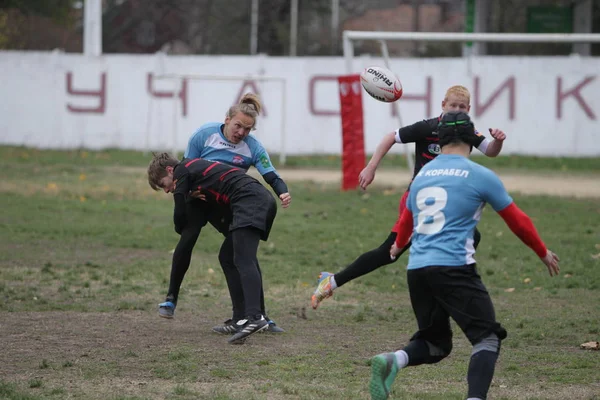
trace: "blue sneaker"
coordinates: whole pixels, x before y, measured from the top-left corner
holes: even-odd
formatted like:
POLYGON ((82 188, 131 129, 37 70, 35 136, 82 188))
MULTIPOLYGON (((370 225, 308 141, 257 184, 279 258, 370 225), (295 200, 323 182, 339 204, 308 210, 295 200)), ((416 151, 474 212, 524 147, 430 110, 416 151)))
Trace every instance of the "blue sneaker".
POLYGON ((160 317, 165 318, 171 319, 174 317, 174 313, 176 306, 173 302, 167 301, 159 304, 159 308, 158 312, 160 317))
POLYGON ((273 320, 269 319, 268 320, 268 327, 262 332, 279 333, 283 333, 286 331, 277 325, 273 320))
POLYGON ((369 387, 372 400, 383 400, 387 399, 391 391, 391 387, 398 372, 398 368, 396 364, 396 358, 394 353, 383 353, 373 357, 371 360, 371 379, 369 387))

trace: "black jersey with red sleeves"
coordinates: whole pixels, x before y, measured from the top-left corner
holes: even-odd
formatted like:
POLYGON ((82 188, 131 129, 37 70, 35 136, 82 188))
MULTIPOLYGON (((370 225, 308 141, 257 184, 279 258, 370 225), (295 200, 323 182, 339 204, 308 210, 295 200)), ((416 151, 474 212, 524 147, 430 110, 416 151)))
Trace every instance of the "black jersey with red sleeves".
POLYGON ((218 162, 210 161, 200 158, 194 159, 183 159, 174 169, 173 178, 175 185, 174 194, 182 194, 187 197, 192 192, 198 192, 206 197, 206 201, 221 204, 229 204, 232 196, 238 189, 252 182, 258 182, 256 179, 250 176, 242 169, 218 162))
MULTIPOLYGON (((417 122, 411 125, 400 128, 396 131, 395 137, 396 143, 415 143, 415 162, 413 175, 413 179, 424 165, 435 158, 441 153, 441 149, 439 145, 439 138, 437 132, 440 116, 417 122)), ((474 147, 478 147, 485 139, 483 135, 476 131, 474 132, 478 139, 474 147)))

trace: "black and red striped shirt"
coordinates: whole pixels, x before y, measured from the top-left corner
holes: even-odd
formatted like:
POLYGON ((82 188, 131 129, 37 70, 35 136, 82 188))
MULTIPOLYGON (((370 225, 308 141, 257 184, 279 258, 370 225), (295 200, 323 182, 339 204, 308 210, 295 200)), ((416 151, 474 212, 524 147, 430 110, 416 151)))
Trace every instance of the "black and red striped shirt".
MULTIPOLYGON (((422 167, 441 153, 441 149, 438 143, 439 139, 437 132, 440 116, 432 118, 426 119, 401 128, 396 131, 395 139, 397 143, 415 143, 415 161, 414 165, 413 180, 422 167)), ((476 131, 475 134, 479 139, 474 146, 479 148, 482 142, 486 141, 485 136, 476 131)))
POLYGON ((194 159, 184 159, 174 168, 173 179, 175 184, 174 195, 183 195, 186 197, 192 192, 198 192, 206 197, 206 202, 228 205, 231 197, 238 189, 248 183, 254 182, 258 182, 256 179, 246 174, 244 170, 220 162, 210 161, 200 158, 194 159))

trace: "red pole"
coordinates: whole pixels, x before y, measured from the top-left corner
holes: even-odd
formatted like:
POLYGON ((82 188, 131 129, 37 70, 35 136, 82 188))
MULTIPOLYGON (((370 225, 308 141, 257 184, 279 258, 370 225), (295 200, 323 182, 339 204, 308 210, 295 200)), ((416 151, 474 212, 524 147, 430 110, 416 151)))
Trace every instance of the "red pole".
POLYGON ((364 134, 362 96, 360 77, 357 73, 356 75, 338 76, 340 99, 340 112, 342 123, 342 190, 348 190, 355 189, 358 185, 358 176, 365 165, 364 134))

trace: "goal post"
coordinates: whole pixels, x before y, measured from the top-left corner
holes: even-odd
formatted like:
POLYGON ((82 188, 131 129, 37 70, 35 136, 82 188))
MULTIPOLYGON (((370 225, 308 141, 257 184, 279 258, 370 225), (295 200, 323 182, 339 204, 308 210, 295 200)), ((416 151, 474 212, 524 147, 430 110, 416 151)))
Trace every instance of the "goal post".
MULTIPOLYGON (((357 31, 347 30, 342 33, 343 41, 343 52, 345 63, 346 74, 355 73, 353 66, 354 54, 354 41, 365 40, 379 41, 381 45, 381 50, 385 65, 388 69, 390 59, 387 46, 387 41, 415 41, 438 42, 497 42, 530 43, 600 43, 600 34, 592 34, 578 33, 566 34, 522 33, 458 33, 436 32, 392 32, 370 31, 357 31)), ((408 146, 404 146, 407 159, 407 166, 412 172, 414 165, 413 156, 408 146)), ((400 112, 400 102, 395 102, 396 112, 400 128, 403 126, 400 112)))
MULTIPOLYGON (((262 82, 274 82, 280 85, 281 90, 280 95, 280 109, 279 116, 280 120, 279 129, 280 142, 279 157, 279 161, 280 165, 285 166, 287 154, 286 137, 286 109, 287 95, 286 91, 287 79, 282 77, 263 75, 233 75, 229 76, 213 75, 191 74, 161 74, 153 76, 155 80, 173 81, 175 88, 172 93, 173 104, 172 130, 172 152, 176 158, 179 151, 177 143, 178 133, 178 127, 179 99, 176 94, 176 89, 184 80, 193 81, 237 81, 241 82, 248 81, 255 81, 259 84, 262 82)), ((150 146, 150 138, 152 134, 152 115, 153 97, 151 96, 149 101, 146 125, 146 151, 148 151, 150 146)), ((223 113, 227 110, 224 108, 223 113)))

